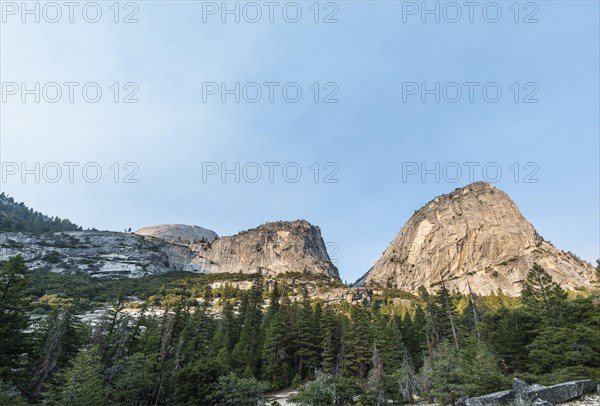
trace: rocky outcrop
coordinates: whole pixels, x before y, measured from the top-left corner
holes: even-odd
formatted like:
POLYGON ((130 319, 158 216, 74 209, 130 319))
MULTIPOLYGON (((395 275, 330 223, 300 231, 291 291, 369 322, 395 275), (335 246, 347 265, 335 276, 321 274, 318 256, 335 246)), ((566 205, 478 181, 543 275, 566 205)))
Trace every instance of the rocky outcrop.
POLYGON ((146 238, 132 234, 101 231, 82 231, 45 234, 19 233, 0 233, 0 259, 4 260, 19 254, 23 256, 29 269, 43 268, 56 273, 87 273, 94 277, 138 277, 178 270, 195 271, 191 264, 194 254, 186 247, 146 238))
POLYGON ((522 215, 512 200, 503 192, 484 182, 477 182, 434 199, 413 215, 370 271, 364 280, 366 286, 392 286, 415 293, 421 285, 430 289, 444 281, 447 287, 465 293, 469 283, 474 292, 480 294, 489 294, 500 289, 509 295, 518 295, 521 289, 521 284, 534 262, 538 262, 565 289, 590 288, 595 278, 594 267, 571 254, 559 250, 543 239, 522 215))
MULTIPOLYGON (((41 234, 31 233, 0 233, 0 260, 21 254, 30 268, 42 268, 59 273, 71 273, 84 272, 96 277, 137 277, 174 271, 184 271, 210 273, 262 273, 266 275, 274 275, 291 272, 326 275, 338 279, 337 268, 331 263, 318 228, 305 221, 269 223, 234 236, 214 239, 196 239, 173 238, 175 229, 171 228, 168 237, 160 233, 155 236, 99 231, 66 232, 41 234)), ((189 228, 191 238, 195 229, 189 228)))
POLYGON ((298 221, 269 223, 233 236, 220 238, 211 243, 190 245, 196 255, 193 261, 194 265, 200 268, 203 272, 212 273, 226 272, 231 273, 256 273, 260 272, 266 275, 270 275, 294 272, 312 274, 324 274, 335 278, 339 278, 337 269, 331 262, 319 229, 305 221, 298 221))
POLYGON ((457 406, 485 406, 508 405, 527 405, 552 406, 581 398, 587 394, 593 393, 597 391, 597 382, 589 380, 572 381, 546 387, 538 384, 530 385, 517 378, 513 378, 513 390, 507 390, 473 398, 462 398, 457 402, 457 406))
POLYGON ((151 226, 142 228, 134 232, 136 235, 150 236, 164 239, 170 241, 189 242, 212 241, 218 238, 217 232, 194 225, 168 224, 161 225, 151 226))

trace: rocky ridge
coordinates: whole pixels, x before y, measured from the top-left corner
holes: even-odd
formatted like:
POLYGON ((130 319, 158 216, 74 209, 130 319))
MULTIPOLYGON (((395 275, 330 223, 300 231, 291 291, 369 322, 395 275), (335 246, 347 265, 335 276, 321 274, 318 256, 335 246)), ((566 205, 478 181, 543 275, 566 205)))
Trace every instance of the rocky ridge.
POLYGON ((173 233, 166 237, 102 231, 82 231, 41 234, 21 232, 10 232, 0 233, 0 259, 5 259, 18 254, 22 255, 30 269, 42 268, 59 273, 69 272, 73 273, 84 272, 96 277, 137 277, 174 271, 185 271, 205 273, 262 273, 266 275, 274 275, 290 272, 326 275, 335 279, 339 278, 337 268, 331 263, 318 227, 312 226, 307 221, 299 221, 270 223, 236 235, 209 240, 190 240, 174 237, 173 233))

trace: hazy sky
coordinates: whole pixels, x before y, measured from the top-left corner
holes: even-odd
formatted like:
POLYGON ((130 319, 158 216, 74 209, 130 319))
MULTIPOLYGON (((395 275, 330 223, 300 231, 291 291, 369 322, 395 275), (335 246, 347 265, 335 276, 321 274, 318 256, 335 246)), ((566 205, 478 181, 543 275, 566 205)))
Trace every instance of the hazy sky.
POLYGON ((213 2, 179 1, 91 2, 79 2, 71 9, 63 3, 28 2, 29 15, 19 2, 1 1, 1 190, 39 211, 71 219, 85 227, 115 230, 165 223, 197 224, 227 236, 269 221, 305 219, 319 227, 343 279, 355 280, 370 268, 414 211, 436 196, 477 180, 488 180, 509 194, 543 237, 591 262, 600 256, 599 97, 599 2, 570 0, 527 2, 426 2, 385 1, 213 2))

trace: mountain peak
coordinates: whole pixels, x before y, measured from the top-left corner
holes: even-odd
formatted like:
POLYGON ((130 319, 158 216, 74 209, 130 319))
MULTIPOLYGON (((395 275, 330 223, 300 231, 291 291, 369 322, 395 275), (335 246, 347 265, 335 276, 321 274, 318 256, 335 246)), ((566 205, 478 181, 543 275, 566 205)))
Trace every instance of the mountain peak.
POLYGON ((476 182, 435 198, 415 212, 368 274, 366 280, 367 285, 394 286, 414 293, 422 286, 431 289, 444 281, 448 287, 466 292, 468 282, 476 293, 489 294, 500 289, 508 294, 517 295, 520 291, 520 284, 535 261, 539 262, 565 289, 590 288, 595 274, 592 266, 571 254, 558 250, 541 238, 534 228, 523 216, 516 205, 506 193, 485 182, 476 182))

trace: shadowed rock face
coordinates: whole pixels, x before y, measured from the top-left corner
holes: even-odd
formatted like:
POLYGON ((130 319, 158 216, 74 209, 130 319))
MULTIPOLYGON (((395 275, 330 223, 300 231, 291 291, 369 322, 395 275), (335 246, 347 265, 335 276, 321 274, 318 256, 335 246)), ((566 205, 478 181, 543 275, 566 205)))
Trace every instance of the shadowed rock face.
POLYGON ((451 193, 435 198, 412 216, 366 277, 366 285, 390 285, 415 293, 421 285, 430 289, 444 280, 448 288, 466 292, 468 282, 475 293, 488 294, 499 289, 510 295, 517 295, 521 289, 520 281, 524 280, 534 262, 538 262, 564 288, 572 290, 579 287, 589 288, 595 279, 594 268, 588 263, 557 249, 540 237, 534 228, 523 216, 507 194, 484 182, 476 182, 451 193))
POLYGON ((291 272, 323 274, 339 280, 337 268, 331 263, 318 227, 313 226, 305 221, 269 223, 234 236, 212 239, 202 242, 198 239, 166 238, 164 234, 149 236, 125 233, 98 231, 89 231, 43 234, 21 233, 0 233, 0 259, 21 254, 30 268, 44 268, 57 273, 73 273, 84 272, 96 277, 137 277, 179 270, 210 273, 253 273, 260 272, 269 275, 291 272))

